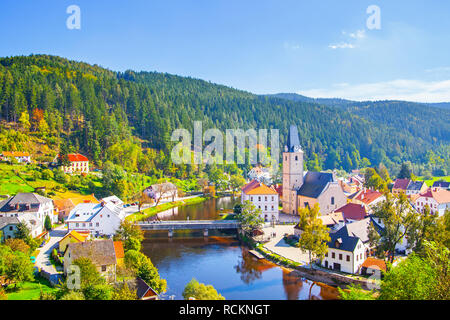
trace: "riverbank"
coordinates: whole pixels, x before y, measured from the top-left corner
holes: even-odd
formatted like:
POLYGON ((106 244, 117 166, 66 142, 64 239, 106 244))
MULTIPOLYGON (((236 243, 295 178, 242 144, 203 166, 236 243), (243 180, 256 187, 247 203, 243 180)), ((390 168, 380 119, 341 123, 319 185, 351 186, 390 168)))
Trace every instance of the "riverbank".
POLYGON ((256 241, 255 239, 240 235, 241 241, 251 248, 256 250, 264 256, 266 260, 272 262, 281 267, 287 268, 294 272, 298 276, 316 282, 335 287, 345 288, 351 284, 361 285, 363 289, 368 290, 376 288, 376 284, 373 280, 357 275, 353 275, 336 272, 316 265, 310 266, 308 262, 306 253, 301 253, 299 249, 291 246, 284 241, 284 235, 277 235, 277 238, 263 244, 256 241))
POLYGON ((209 199, 209 197, 201 196, 166 203, 157 206, 151 207, 146 209, 141 212, 137 212, 130 215, 125 218, 127 221, 134 222, 145 220, 156 215, 157 213, 171 209, 177 207, 196 204, 203 202, 209 199))

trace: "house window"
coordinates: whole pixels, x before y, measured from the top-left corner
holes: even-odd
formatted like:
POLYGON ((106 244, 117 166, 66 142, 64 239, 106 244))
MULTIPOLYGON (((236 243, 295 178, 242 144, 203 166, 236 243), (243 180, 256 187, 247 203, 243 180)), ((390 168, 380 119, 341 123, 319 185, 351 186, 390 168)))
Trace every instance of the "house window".
POLYGON ((99 227, 99 223, 97 221, 96 226, 97 227, 99 227))
POLYGON ((258 200, 259 201, 261 201, 261 197, 259 195, 258 200))
POLYGON ((273 197, 272 195, 271 200, 274 201, 274 196, 273 197))
POLYGON ((325 257, 328 257, 328 253, 329 252, 325 253, 325 257))
POLYGON ((265 206, 265 211, 267 211, 267 206, 265 206))
POLYGON ((267 201, 267 196, 265 196, 265 201, 267 201))
POLYGON ((334 197, 331 197, 331 205, 334 205, 335 201, 334 197))
POLYGON ((335 253, 333 251, 332 253, 332 257, 334 260, 335 256, 335 253))
POLYGON ((339 254, 339 260, 342 260, 342 254, 339 254))
POLYGON ((350 256, 348 255, 346 255, 346 261, 350 262, 348 261, 350 261, 350 256))
POLYGON ((274 206, 272 204, 271 208, 272 212, 274 210, 274 206))
POLYGON ((104 272, 107 270, 107 266, 106 265, 102 265, 101 269, 103 273, 104 272))
POLYGON ((295 160, 298 161, 298 156, 295 156, 295 160))
POLYGON ((253 203, 253 197, 250 198, 253 203))

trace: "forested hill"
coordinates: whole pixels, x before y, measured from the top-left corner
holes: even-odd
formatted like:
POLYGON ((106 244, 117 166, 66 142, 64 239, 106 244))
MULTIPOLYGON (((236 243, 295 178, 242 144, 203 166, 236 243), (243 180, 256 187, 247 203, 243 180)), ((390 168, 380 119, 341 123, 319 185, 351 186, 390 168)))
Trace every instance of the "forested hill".
MULTIPOLYGON (((97 163, 108 160, 121 164, 127 169, 145 171, 169 161, 164 155, 170 150, 170 135, 173 129, 182 127, 191 129, 194 120, 202 120, 204 128, 215 127, 223 130, 229 128, 279 128, 283 144, 289 125, 294 124, 298 126, 301 143, 309 161, 308 166, 315 169, 341 168, 348 170, 365 165, 370 161, 374 165, 383 162, 389 169, 404 161, 411 161, 418 164, 429 161, 429 150, 434 152, 448 163, 450 139, 449 129, 450 111, 431 108, 424 110, 398 107, 399 112, 390 112, 388 118, 383 118, 384 106, 343 110, 310 102, 291 101, 286 99, 257 95, 201 80, 153 72, 132 72, 118 73, 93 65, 71 61, 56 56, 37 55, 26 57, 0 58, 0 119, 9 122, 17 122, 30 127, 30 131, 42 134, 57 150, 62 140, 71 149, 86 153, 97 163), (164 154, 146 149, 142 152, 142 147, 163 150, 164 154)), ((0 149, 10 147, 0 136, 0 149)))

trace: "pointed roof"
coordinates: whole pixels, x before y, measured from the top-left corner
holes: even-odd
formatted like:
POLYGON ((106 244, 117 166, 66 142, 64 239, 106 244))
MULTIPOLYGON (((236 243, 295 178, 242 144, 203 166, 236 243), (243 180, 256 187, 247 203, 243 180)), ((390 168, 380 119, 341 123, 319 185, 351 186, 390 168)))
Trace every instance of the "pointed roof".
POLYGON ((288 152, 292 152, 301 150, 301 146, 300 145, 298 131, 296 126, 295 125, 291 125, 289 129, 289 132, 287 142, 287 150, 288 152))
POLYGON ((364 205, 360 204, 351 203, 347 203, 347 204, 335 210, 335 212, 341 212, 346 220, 361 220, 367 217, 367 213, 364 205))

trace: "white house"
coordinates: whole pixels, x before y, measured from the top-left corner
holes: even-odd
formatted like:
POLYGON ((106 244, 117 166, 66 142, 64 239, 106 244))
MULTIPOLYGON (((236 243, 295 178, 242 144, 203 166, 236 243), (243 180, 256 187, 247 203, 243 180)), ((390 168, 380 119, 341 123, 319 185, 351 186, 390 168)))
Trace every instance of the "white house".
POLYGON ((328 250, 324 258, 321 263, 323 267, 352 274, 358 273, 362 264, 365 260, 365 247, 361 239, 355 236, 349 236, 347 232, 345 232, 344 227, 334 233, 330 233, 331 240, 328 244, 328 250))
POLYGON ((29 226, 32 230, 32 234, 34 237, 42 233, 42 227, 45 221, 45 217, 49 216, 52 223, 57 223, 58 219, 58 216, 54 209, 53 200, 34 193, 18 193, 18 194, 10 198, 0 202, 0 217, 16 217, 20 220, 26 221, 29 226))
MULTIPOLYGON (((62 166, 62 170, 66 173, 89 173, 89 160, 86 156, 79 154, 69 154, 67 155, 68 165, 64 166, 62 166)), ((54 162, 57 162, 57 159, 61 157, 59 154, 55 159, 54 162)))
POLYGON ((369 242, 368 231, 368 227, 371 222, 371 218, 365 218, 365 219, 346 224, 338 230, 334 232, 330 231, 330 236, 331 240, 328 244, 328 251, 325 257, 322 261, 322 266, 336 270, 355 274, 360 272, 360 267, 369 255, 371 248, 369 242))
POLYGON ((446 209, 450 209, 450 191, 445 189, 437 188, 431 188, 412 199, 415 207, 419 212, 422 212, 427 204, 430 209, 430 213, 440 216, 444 215, 446 209))
POLYGON ((258 208, 261 209, 261 217, 266 221, 278 221, 279 217, 279 212, 278 208, 279 204, 279 195, 275 190, 256 180, 254 180, 242 188, 241 198, 241 202, 243 205, 245 201, 249 201, 258 208))
POLYGON ((125 217, 125 214, 122 205, 117 205, 112 202, 101 201, 100 203, 80 203, 73 209, 72 209, 66 222, 70 233, 71 230, 88 232, 95 236, 99 236, 103 235, 110 236, 114 235, 125 217))
POLYGON ((0 154, 1 159, 5 161, 9 161, 13 158, 14 158, 20 163, 31 163, 31 157, 29 153, 27 152, 23 152, 15 151, 9 152, 5 151, 0 154))

